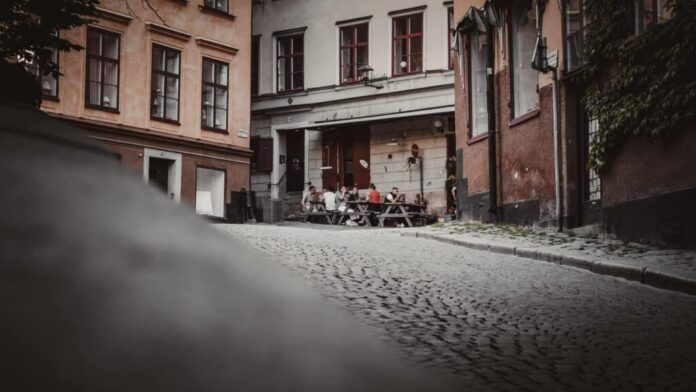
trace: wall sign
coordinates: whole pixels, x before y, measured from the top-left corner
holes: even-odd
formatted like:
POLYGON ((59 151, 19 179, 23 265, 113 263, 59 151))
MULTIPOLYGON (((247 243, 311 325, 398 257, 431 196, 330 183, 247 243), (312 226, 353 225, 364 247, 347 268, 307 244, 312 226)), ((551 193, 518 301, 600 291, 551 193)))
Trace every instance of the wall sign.
POLYGON ((238 128, 238 137, 244 138, 248 138, 249 136, 249 130, 245 129, 238 128))

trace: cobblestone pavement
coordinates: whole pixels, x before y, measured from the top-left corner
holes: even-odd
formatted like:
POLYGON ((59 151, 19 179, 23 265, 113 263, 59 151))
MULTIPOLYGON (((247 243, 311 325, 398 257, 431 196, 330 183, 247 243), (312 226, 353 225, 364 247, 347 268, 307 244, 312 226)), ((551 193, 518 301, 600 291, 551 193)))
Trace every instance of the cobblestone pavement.
POLYGON ((422 366, 435 368, 452 373, 473 391, 620 391, 696 391, 696 298, 567 267, 459 247, 428 240, 400 237, 396 230, 332 230, 319 226, 222 225, 217 227, 229 235, 240 237, 296 272, 332 301, 383 333, 385 338, 422 366))

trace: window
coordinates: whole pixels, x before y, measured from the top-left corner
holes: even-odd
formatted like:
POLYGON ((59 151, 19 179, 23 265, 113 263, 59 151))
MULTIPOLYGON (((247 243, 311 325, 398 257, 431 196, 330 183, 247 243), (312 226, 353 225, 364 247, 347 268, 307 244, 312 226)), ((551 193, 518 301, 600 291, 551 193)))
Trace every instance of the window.
POLYGON ((363 24, 343 27, 340 30, 340 67, 341 83, 348 83, 355 82, 361 79, 358 69, 363 65, 368 64, 368 23, 363 24))
POLYGON ((642 34, 649 25, 663 23, 671 18, 671 10, 666 8, 663 0, 634 0, 635 6, 634 15, 635 13, 635 34, 637 35, 642 34))
POLYGON ((470 55, 469 74, 470 126, 470 137, 476 137, 485 134, 488 128, 487 89, 487 42, 485 42, 486 36, 483 34, 469 33, 469 51, 470 55))
POLYGON ((180 52, 176 50, 157 45, 153 45, 152 58, 152 75, 151 116, 152 118, 168 120, 177 122, 179 118, 180 76, 180 52))
POLYGON ((423 72, 423 14, 419 13, 393 18, 393 34, 392 51, 393 75, 400 75, 423 72))
POLYGON ((204 0, 204 4, 203 7, 209 9, 226 13, 228 13, 228 0, 204 0))
POLYGON ((583 46, 585 29, 584 10, 583 0, 567 0, 565 4, 565 26, 566 30, 565 34, 566 44, 566 59, 568 71, 572 71, 585 63, 585 59, 583 46))
POLYGON ((251 58, 251 95, 255 96, 259 94, 259 74, 260 38, 261 37, 257 36, 252 37, 251 58))
MULTIPOLYGON (((25 58, 18 59, 23 62, 28 72, 34 74, 41 86, 42 94, 44 98, 56 100, 58 99, 58 80, 52 73, 44 74, 35 60, 30 62, 25 58)), ((58 50, 54 48, 48 49, 50 52, 51 61, 58 65, 58 50)))
POLYGON ((534 14, 532 8, 531 1, 522 3, 518 2, 513 3, 511 15, 511 59, 513 118, 518 118, 538 108, 539 99, 537 90, 538 78, 538 72, 530 67, 537 37, 535 22, 532 18, 534 14))
POLYGON ((251 140, 250 147, 254 152, 251 163, 252 170, 259 172, 268 172, 272 171, 273 147, 273 142, 272 138, 268 138, 252 137, 251 140))
POLYGON ((118 34, 90 28, 87 35, 87 78, 86 101, 87 106, 110 110, 117 110, 119 105, 118 99, 119 95, 119 53, 120 37, 118 34))
POLYGON ((277 92, 300 90, 304 88, 303 57, 303 43, 304 37, 302 33, 297 35, 281 37, 277 37, 277 61, 276 65, 277 75, 277 92))
MULTIPOLYGON (((588 174, 588 181, 587 200, 592 201, 601 200, 601 179, 597 172, 593 169, 589 167, 588 174)), ((597 118, 590 118, 588 126, 588 147, 590 146, 596 136, 599 127, 599 123, 597 118)))
POLYGON ((219 217, 224 217, 225 207, 225 170, 211 169, 201 167, 197 167, 196 172, 196 213, 203 215, 219 217))
POLYGON ((202 127, 205 129, 227 131, 228 87, 228 64, 214 60, 203 58, 203 78, 202 101, 202 127))
POLYGON ((454 69, 454 64, 452 54, 452 50, 455 38, 454 33, 455 28, 454 23, 454 7, 447 7, 448 23, 448 37, 447 41, 448 45, 447 47, 448 59, 448 69, 454 69))

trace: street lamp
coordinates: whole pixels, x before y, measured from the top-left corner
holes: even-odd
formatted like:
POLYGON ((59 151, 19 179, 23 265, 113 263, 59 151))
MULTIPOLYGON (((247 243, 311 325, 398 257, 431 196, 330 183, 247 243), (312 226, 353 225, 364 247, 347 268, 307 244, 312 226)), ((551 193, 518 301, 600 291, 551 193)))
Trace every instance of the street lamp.
POLYGON ((368 64, 364 64, 358 68, 358 70, 359 74, 364 81, 365 85, 366 86, 373 87, 377 89, 381 89, 384 87, 380 85, 375 85, 371 83, 373 75, 374 69, 368 64))

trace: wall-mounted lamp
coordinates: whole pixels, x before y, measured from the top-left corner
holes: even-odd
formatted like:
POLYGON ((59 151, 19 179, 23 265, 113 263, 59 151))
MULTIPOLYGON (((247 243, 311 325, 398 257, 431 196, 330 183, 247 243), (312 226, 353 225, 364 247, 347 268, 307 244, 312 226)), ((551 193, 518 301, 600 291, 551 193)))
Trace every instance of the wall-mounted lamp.
POLYGON ((376 85, 372 84, 372 81, 374 69, 368 64, 364 64, 358 68, 358 70, 360 77, 364 80, 365 86, 373 87, 377 89, 381 89, 384 87, 380 85, 376 85))

